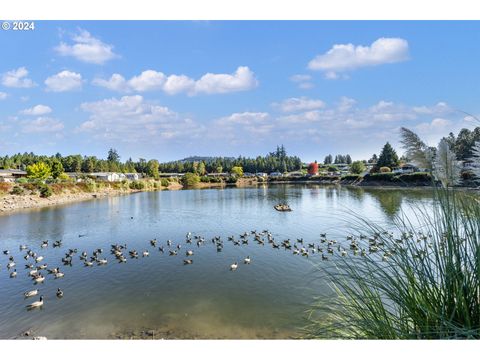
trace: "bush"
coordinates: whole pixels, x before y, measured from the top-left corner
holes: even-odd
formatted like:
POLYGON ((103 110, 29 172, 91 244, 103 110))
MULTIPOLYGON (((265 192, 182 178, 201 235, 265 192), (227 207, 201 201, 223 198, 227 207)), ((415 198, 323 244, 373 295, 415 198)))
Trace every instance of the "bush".
POLYGON ((16 181, 17 183, 22 184, 28 183, 30 181, 27 178, 23 177, 22 178, 18 178, 16 181))
POLYGON ((357 175, 346 175, 341 177, 341 180, 354 181, 355 181, 361 178, 361 176, 357 175))
POLYGON ((226 183, 229 184, 235 184, 237 181, 237 177, 235 176, 230 176, 226 179, 226 183))
POLYGON ((208 176, 201 176, 200 179, 200 181, 205 183, 209 183, 211 182, 211 178, 208 176))
POLYGON ((423 182, 431 184, 432 182, 432 178, 430 174, 425 172, 418 172, 414 173, 410 173, 398 175, 397 177, 400 181, 411 182, 423 182))
POLYGON ((143 190, 145 188, 145 184, 143 182, 139 181, 132 181, 129 186, 131 188, 129 189, 138 190, 143 190))
POLYGON ((25 189, 23 187, 16 185, 16 187, 15 185, 11 191, 11 194, 14 195, 24 195, 25 193, 25 189))
POLYGON ((168 187, 170 183, 169 179, 163 178, 161 178, 160 181, 162 187, 168 187))
POLYGON ((40 197, 47 198, 54 194, 53 193, 52 189, 49 185, 45 184, 40 184, 38 188, 39 189, 40 197))
POLYGON ((328 166, 327 171, 332 172, 338 172, 338 168, 335 166, 328 166))
POLYGON ((365 167, 364 163, 361 161, 354 161, 350 166, 350 172, 353 174, 360 174, 364 172, 366 168, 365 167))
POLYGON ((197 174, 193 173, 186 173, 182 178, 182 182, 184 186, 188 187, 192 187, 196 185, 200 182, 200 178, 197 174))
POLYGON ((380 173, 390 173, 391 171, 392 170, 388 167, 380 167, 380 173))
POLYGON ((399 179, 395 177, 395 174, 390 172, 391 173, 379 173, 369 174, 365 175, 364 180, 365 181, 394 181, 394 179, 399 179))

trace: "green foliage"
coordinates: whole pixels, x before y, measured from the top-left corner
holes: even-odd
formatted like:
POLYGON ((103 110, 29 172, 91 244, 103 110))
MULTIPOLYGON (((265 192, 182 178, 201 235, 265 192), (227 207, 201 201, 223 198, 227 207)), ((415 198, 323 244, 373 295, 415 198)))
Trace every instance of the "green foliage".
POLYGON ((24 195, 25 193, 25 189, 23 187, 16 185, 16 187, 15 185, 11 191, 11 194, 14 195, 24 195))
POLYGON ((365 181, 393 181, 394 177, 395 179, 395 174, 390 172, 386 173, 377 173, 369 174, 365 175, 364 180, 365 181))
POLYGON ((146 172, 149 177, 153 177, 154 179, 158 179, 159 177, 159 163, 157 160, 153 159, 147 162, 147 170, 146 172))
POLYGON ((235 166, 231 169, 231 173, 239 177, 242 177, 244 172, 243 173, 243 168, 240 166, 235 166))
POLYGON ((339 257, 334 266, 325 270, 334 287, 336 296, 326 299, 320 298, 311 311, 304 337, 313 338, 375 339, 480 339, 480 221, 480 210, 477 197, 454 189, 434 190, 434 200, 428 210, 422 204, 415 209, 413 219, 409 219, 407 214, 397 215, 393 229, 386 229, 368 219, 353 215, 348 221, 360 233, 376 237, 381 244, 380 253, 389 249, 391 254, 384 262, 376 253, 355 259, 339 257), (388 236, 392 230, 396 233, 393 237, 388 236))
POLYGON ((335 166, 328 166, 327 169, 327 171, 332 172, 337 172, 340 170, 335 166))
POLYGON ((236 176, 230 176, 226 179, 226 183, 229 184, 235 184, 237 181, 238 180, 236 176))
POLYGON ((137 190, 143 190, 145 187, 145 183, 141 181, 132 181, 129 185, 130 189, 137 190))
POLYGON ((116 149, 110 148, 108 152, 107 159, 107 161, 114 163, 116 163, 120 161, 120 157, 116 149))
POLYGON ((16 182, 20 184, 28 183, 28 179, 26 178, 22 178, 24 177, 17 179, 16 182))
POLYGON ((44 162, 40 162, 27 166, 26 170, 29 178, 37 180, 44 180, 50 177, 51 175, 51 169, 49 165, 48 165, 44 162))
POLYGON ((53 193, 52 189, 49 185, 45 184, 41 184, 38 186, 39 194, 40 192, 40 197, 46 198, 50 197, 53 193))
POLYGON ((198 165, 197 172, 200 176, 203 176, 206 172, 205 164, 202 160, 198 165))
POLYGON ((346 175, 341 177, 341 180, 351 181, 355 181, 361 179, 362 177, 358 175, 346 175))
POLYGON ((65 173, 61 173, 58 177, 59 180, 65 181, 69 181, 71 180, 69 176, 65 173))
POLYGON ((399 162, 398 156, 392 146, 387 142, 384 146, 380 155, 377 162, 377 166, 378 168, 385 167, 389 167, 391 168, 397 166, 399 162))
POLYGON ((165 178, 161 178, 160 181, 162 187, 168 187, 170 183, 169 180, 165 178))
POLYGON ((366 169, 366 168, 363 162, 361 161, 355 161, 351 164, 350 168, 350 172, 354 174, 359 174, 363 173, 366 169))
POLYGON ((184 186, 189 187, 193 187, 199 183, 200 182, 200 178, 197 174, 193 173, 185 173, 185 174, 182 178, 182 182, 184 186))
POLYGON ((51 172, 52 177, 55 179, 59 178, 64 172, 64 169, 62 163, 56 158, 50 162, 51 172))

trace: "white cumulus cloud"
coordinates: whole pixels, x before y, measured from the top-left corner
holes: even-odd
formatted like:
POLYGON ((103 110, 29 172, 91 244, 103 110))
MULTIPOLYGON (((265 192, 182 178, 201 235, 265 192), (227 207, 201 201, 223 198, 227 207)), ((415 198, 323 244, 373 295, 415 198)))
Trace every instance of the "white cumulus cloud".
POLYGON ((92 102, 86 102, 81 104, 81 109, 90 114, 89 119, 83 122, 77 129, 78 132, 89 132, 93 133, 95 138, 99 138, 132 143, 137 142, 167 140, 177 139, 185 137, 188 132, 188 138, 196 138, 201 128, 192 119, 183 117, 179 114, 166 107, 151 103, 145 101, 143 97, 139 95, 132 95, 119 98, 113 98, 92 102))
POLYGON ((25 67, 20 67, 20 68, 8 71, 2 75, 2 84, 7 87, 20 88, 31 88, 37 85, 32 80, 27 77, 29 72, 25 67))
POLYGON ((31 115, 35 116, 44 115, 52 112, 52 109, 48 106, 40 104, 35 106, 34 107, 22 110, 20 113, 24 115, 31 115))
POLYGON ((45 80, 46 90, 54 92, 63 92, 81 89, 82 85, 82 78, 81 74, 73 72, 66 70, 64 70, 55 75, 50 76, 45 80))
POLYGON ((103 42, 99 39, 92 36, 88 31, 81 29, 80 28, 78 33, 72 36, 73 44, 69 44, 62 42, 54 49, 60 56, 70 56, 87 63, 103 64, 112 59, 113 59, 119 56, 113 52, 113 45, 107 44, 103 42))
POLYGON ((409 46, 406 40, 399 38, 379 38, 369 46, 356 45, 350 44, 336 44, 324 54, 318 55, 308 63, 309 70, 319 70, 325 72, 325 76, 329 79, 335 79, 339 78, 339 72, 349 71, 364 67, 406 61, 409 57, 409 46))
POLYGON ((64 125, 61 121, 48 117, 38 117, 34 120, 23 121, 21 122, 22 128, 22 132, 27 133, 50 133, 59 132, 64 129, 64 125))
POLYGON ((299 98, 289 98, 284 100, 280 103, 273 103, 272 105, 276 108, 283 112, 292 112, 310 110, 318 109, 322 108, 326 105, 322 100, 316 99, 312 99, 305 97, 301 97, 299 98))
POLYGON ((170 95, 184 93, 192 96, 200 94, 212 94, 225 93, 249 90, 257 86, 258 83, 253 72, 247 67, 241 66, 232 74, 218 74, 208 73, 204 75, 199 79, 195 80, 185 75, 169 75, 153 70, 148 70, 144 71, 139 75, 127 80, 120 74, 113 74, 108 80, 96 78, 91 82, 95 85, 103 87, 120 92, 142 92, 160 90, 170 95))

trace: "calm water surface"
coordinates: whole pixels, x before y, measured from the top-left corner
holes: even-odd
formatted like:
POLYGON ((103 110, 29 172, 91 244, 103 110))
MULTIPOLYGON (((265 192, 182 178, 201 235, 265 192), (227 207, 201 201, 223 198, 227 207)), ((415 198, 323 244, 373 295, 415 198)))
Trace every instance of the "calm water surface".
POLYGON ((329 238, 343 239, 351 232, 345 212, 353 212, 387 226, 398 213, 409 211, 409 205, 432 202, 428 190, 367 189, 308 185, 279 185, 270 187, 150 192, 88 201, 69 205, 0 216, 0 250, 9 249, 17 264, 18 278, 10 278, 6 266, 9 257, 0 252, 0 338, 16 338, 29 329, 35 334, 52 338, 111 338, 153 329, 159 337, 192 338, 284 338, 295 337, 313 297, 330 291, 322 273, 320 255, 316 253, 307 259, 282 249, 274 249, 267 242, 264 247, 251 240, 248 245, 235 246, 227 240, 228 236, 269 229, 277 243, 285 239, 305 238, 305 242, 319 243, 320 232, 327 232, 329 238), (25 268, 24 252, 18 251, 21 243, 44 256, 49 268, 59 266, 66 276, 56 280, 48 273, 44 284, 34 285, 25 268), (128 260, 123 264, 118 263, 109 252, 110 244, 126 244, 131 249, 151 251, 149 257, 128 260), (90 254, 97 248, 102 248, 109 263, 105 266, 84 267, 78 257, 84 249, 90 254), (42 309, 27 311, 25 306, 39 297, 24 300, 23 292, 37 288, 46 297, 42 309), (185 243, 186 232, 206 237, 206 244, 199 247, 185 243), (61 259, 69 248, 78 248, 71 267, 62 265, 61 259), (167 238, 182 246, 178 256, 168 256, 167 238), (285 213, 274 211, 273 205, 286 200, 295 211, 285 213), (218 252, 210 240, 214 236, 221 236, 225 244, 223 252, 218 252), (194 249, 193 264, 185 266, 183 261, 186 249, 194 249), (64 297, 58 300, 54 294, 59 286, 64 292, 64 297), (61 248, 52 248, 51 244, 60 239, 64 241, 61 248), (239 266, 236 272, 229 271, 230 264, 237 261, 239 266), (50 247, 43 249, 39 248, 43 240, 50 240, 50 247), (158 239, 157 248, 150 247, 149 239, 158 239), (251 256, 251 265, 243 265, 243 258, 251 256), (165 246, 165 255, 158 251, 160 244, 165 246))

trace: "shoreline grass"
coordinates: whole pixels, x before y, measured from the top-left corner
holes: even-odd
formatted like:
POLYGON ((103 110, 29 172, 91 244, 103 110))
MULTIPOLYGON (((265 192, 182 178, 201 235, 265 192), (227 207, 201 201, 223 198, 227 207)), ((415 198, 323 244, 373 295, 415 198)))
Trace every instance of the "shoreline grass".
POLYGON ((420 206, 415 209, 413 219, 403 215, 396 217, 394 235, 390 235, 393 229, 384 229, 359 216, 355 216, 355 227, 361 232, 376 237, 378 242, 383 243, 382 251, 392 254, 384 261, 376 252, 354 261, 350 259, 340 259, 332 266, 326 270, 328 279, 336 295, 333 299, 324 297, 317 298, 308 313, 307 325, 302 329, 302 337, 309 338, 375 339, 479 339, 480 335, 480 201, 474 194, 462 193, 452 188, 442 189, 434 188, 434 201, 431 208, 420 206))

